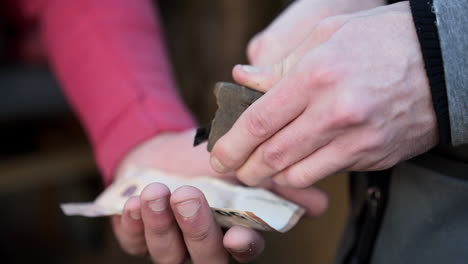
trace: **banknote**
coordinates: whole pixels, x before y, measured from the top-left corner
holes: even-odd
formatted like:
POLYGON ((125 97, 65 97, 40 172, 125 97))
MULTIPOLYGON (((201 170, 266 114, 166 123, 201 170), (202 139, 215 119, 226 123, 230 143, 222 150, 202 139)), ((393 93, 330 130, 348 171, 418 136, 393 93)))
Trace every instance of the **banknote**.
POLYGON ((123 177, 118 179, 92 202, 88 203, 69 203, 60 205, 65 215, 78 215, 90 217, 117 215, 121 214, 125 203, 129 197, 140 194, 144 187, 153 182, 163 183, 172 191, 184 185, 194 186, 203 192, 212 210, 216 222, 225 228, 237 225, 264 231, 272 231, 285 232, 289 230, 297 223, 304 213, 304 209, 296 204, 280 197, 265 189, 248 187, 233 184, 211 177, 193 177, 189 178, 179 175, 153 169, 135 167, 128 170, 123 177))

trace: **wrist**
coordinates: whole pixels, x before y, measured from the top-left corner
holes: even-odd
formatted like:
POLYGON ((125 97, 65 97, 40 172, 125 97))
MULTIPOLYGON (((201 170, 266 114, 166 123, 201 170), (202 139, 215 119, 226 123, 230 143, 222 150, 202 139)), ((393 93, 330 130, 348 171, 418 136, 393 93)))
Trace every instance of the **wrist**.
POLYGON ((188 138, 193 138, 194 130, 192 128, 182 131, 167 131, 161 132, 141 142, 136 145, 125 154, 121 161, 117 166, 115 171, 115 175, 114 180, 125 176, 125 172, 129 168, 134 166, 143 167, 152 167, 160 165, 161 161, 164 156, 165 147, 163 146, 168 142, 173 142, 176 138, 180 136, 184 137, 185 134, 191 134, 185 136, 188 138))

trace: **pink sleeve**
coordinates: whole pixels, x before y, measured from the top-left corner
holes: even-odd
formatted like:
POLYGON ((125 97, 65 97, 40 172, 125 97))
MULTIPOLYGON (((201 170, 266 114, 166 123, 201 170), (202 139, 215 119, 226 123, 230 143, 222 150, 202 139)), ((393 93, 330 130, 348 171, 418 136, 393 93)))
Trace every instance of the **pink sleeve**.
POLYGON ((85 127, 93 144, 97 162, 108 184, 112 179, 114 170, 126 153, 136 145, 162 131, 178 131, 192 127, 194 122, 178 96, 173 80, 157 15, 149 0, 48 0, 43 2, 38 11, 42 33, 51 64, 70 101, 85 127))

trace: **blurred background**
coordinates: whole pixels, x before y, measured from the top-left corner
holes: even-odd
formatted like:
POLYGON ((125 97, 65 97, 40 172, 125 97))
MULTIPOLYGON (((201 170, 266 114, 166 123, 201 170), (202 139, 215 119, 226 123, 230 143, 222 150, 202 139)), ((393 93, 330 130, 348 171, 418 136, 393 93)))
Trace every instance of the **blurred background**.
MULTIPOLYGON (((61 93, 60 88, 48 66, 34 21, 21 20, 13 16, 14 11, 0 0, 0 207, 2 211, 0 222, 2 233, 0 244, 1 263, 149 263, 148 259, 129 257, 121 251, 113 235, 107 218, 93 219, 78 217, 65 217, 58 208, 61 202, 81 202, 93 200, 103 189, 101 177, 95 166, 90 146, 80 125, 61 93)), ((245 48, 249 39, 269 24, 276 15, 288 5, 291 1, 249 0, 166 1, 159 2, 174 70, 184 100, 201 123, 207 123, 212 119, 216 106, 212 92, 213 84, 218 81, 231 81, 231 69, 234 64, 246 63, 245 48)), ((267 233, 266 253, 255 263, 331 263, 341 233, 348 208, 346 175, 336 175, 318 184, 330 195, 330 209, 323 217, 316 219, 304 219, 291 231, 286 234, 267 233)))

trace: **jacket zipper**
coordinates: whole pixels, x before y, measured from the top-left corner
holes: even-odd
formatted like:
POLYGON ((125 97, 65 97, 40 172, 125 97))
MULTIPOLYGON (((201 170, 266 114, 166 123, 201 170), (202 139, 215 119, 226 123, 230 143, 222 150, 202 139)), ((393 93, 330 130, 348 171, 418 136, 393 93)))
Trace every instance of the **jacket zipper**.
POLYGON ((373 251, 378 235, 385 211, 390 179, 390 171, 384 171, 380 172, 373 172, 368 175, 368 186, 366 191, 364 204, 359 219, 357 229, 357 236, 351 251, 346 259, 345 263, 352 264, 366 264, 370 263, 373 251))

